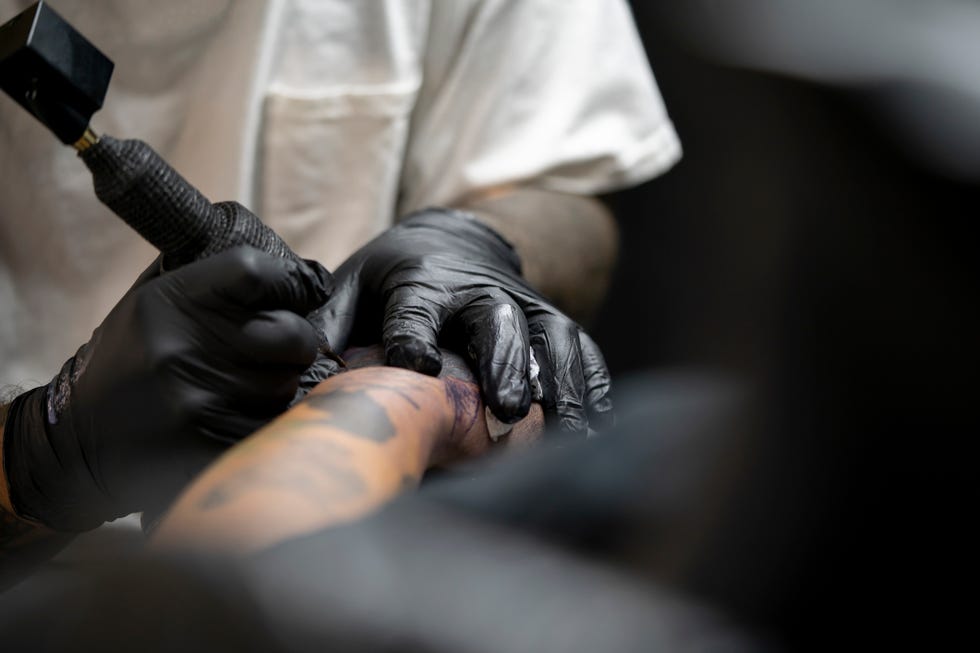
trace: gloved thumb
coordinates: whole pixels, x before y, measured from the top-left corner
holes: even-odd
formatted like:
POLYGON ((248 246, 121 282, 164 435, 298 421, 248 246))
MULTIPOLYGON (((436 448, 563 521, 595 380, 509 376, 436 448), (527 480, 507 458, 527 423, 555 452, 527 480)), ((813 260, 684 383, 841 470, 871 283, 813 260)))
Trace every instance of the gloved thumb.
POLYGON ((345 263, 338 268, 333 278, 336 280, 329 299, 309 315, 309 320, 324 337, 334 351, 340 353, 346 349, 350 335, 353 331, 360 295, 359 291, 360 287, 358 271, 345 263))

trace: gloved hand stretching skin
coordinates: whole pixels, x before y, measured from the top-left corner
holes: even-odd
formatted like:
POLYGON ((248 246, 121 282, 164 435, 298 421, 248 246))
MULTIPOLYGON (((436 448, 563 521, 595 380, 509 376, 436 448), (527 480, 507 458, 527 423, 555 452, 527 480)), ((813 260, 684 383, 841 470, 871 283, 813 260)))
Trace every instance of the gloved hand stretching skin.
POLYGON ((225 446, 256 430, 287 407, 297 389, 300 375, 316 357, 318 338, 313 326, 304 316, 326 300, 329 277, 319 265, 276 257, 246 247, 231 249, 156 277, 149 271, 124 297, 51 383, 19 396, 10 407, 3 435, 3 464, 16 514, 59 531, 78 532, 167 499, 225 446))
MULTIPOLYGON (((343 350, 353 334, 367 341, 377 337, 377 325, 381 325, 380 339, 384 346, 388 364, 434 375, 442 369, 438 343, 441 336, 448 347, 469 357, 491 412, 500 420, 510 424, 527 415, 532 398, 529 375, 531 347, 539 364, 544 408, 558 417, 562 429, 583 433, 591 422, 609 415, 609 374, 597 346, 580 328, 533 289, 522 276, 520 261, 512 246, 495 231, 466 212, 444 209, 430 209, 411 215, 360 249, 334 272, 335 294, 311 319, 324 330, 333 348, 343 350)), ((331 368, 318 362, 302 380, 309 387, 331 374, 331 368)))

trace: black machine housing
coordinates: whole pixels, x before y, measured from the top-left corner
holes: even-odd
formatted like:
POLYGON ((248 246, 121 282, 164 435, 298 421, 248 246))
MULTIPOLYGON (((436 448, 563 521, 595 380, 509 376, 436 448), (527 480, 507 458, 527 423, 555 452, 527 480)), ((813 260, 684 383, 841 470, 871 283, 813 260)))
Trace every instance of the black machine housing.
POLYGON ((41 0, 0 26, 0 87, 53 132, 64 144, 74 144, 85 133, 92 115, 101 108, 114 67, 113 62, 41 0))

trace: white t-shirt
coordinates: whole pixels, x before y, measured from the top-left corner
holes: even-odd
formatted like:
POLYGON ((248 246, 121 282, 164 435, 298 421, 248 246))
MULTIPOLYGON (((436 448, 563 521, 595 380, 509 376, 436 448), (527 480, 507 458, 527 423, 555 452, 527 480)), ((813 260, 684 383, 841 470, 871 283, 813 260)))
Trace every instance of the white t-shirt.
MULTIPOLYGON (((637 183, 664 171, 680 157, 680 150, 624 0, 59 0, 54 8, 116 62, 116 69, 104 107, 92 121, 97 132, 147 141, 213 201, 235 199, 252 208, 300 254, 332 267, 407 211, 430 205, 449 205, 476 192, 513 182, 574 193, 595 193, 637 183)), ((36 385, 47 382, 84 341, 154 255, 154 251, 94 198, 89 173, 73 152, 5 96, 0 107, 0 384, 36 385)), ((30 5, 30 0, 0 0, 0 21, 30 5)))

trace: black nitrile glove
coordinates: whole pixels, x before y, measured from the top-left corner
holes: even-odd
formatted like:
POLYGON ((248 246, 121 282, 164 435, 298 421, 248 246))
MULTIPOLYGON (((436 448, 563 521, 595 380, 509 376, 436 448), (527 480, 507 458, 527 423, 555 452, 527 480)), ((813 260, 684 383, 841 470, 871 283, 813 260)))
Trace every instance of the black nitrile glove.
POLYGON ((330 278, 319 265, 272 256, 246 247, 231 249, 159 276, 146 275, 117 304, 91 338, 48 385, 19 396, 10 407, 4 434, 4 463, 14 508, 21 515, 62 531, 81 531, 96 527, 104 521, 167 502, 186 481, 223 448, 249 434, 285 409, 295 394, 301 374, 315 359, 318 340, 314 327, 304 316, 325 301, 330 278))
MULTIPOLYGON (((137 140, 120 140, 104 135, 96 143, 80 152, 79 156, 92 173, 95 193, 102 202, 162 253, 160 270, 174 270, 189 262, 205 258, 234 247, 249 246, 273 255, 297 261, 302 261, 279 236, 247 208, 236 202, 213 203, 185 179, 145 142, 137 140)), ((322 365, 328 363, 330 357, 337 358, 323 336, 320 342, 322 365)), ((297 394, 296 400, 300 399, 307 389, 304 385, 304 391, 297 394)), ((321 275, 326 275, 329 286, 329 274, 321 268, 321 275)))
MULTIPOLYGON (((334 272, 335 291, 328 303, 310 319, 325 331, 331 346, 342 352, 352 335, 365 342, 377 337, 379 324, 388 364, 434 375, 439 373, 442 363, 437 342, 441 336, 448 347, 469 356, 481 385, 487 406, 499 420, 510 424, 527 415, 532 398, 529 375, 530 347, 539 365, 544 408, 557 416, 563 430, 585 432, 590 423, 601 428, 611 415, 608 371, 598 348, 579 326, 551 305, 522 278, 520 262, 512 246, 495 231, 465 212, 443 209, 430 209, 411 215, 360 249, 334 272)), ((315 383, 333 371, 318 362, 304 378, 304 385, 315 383)))

